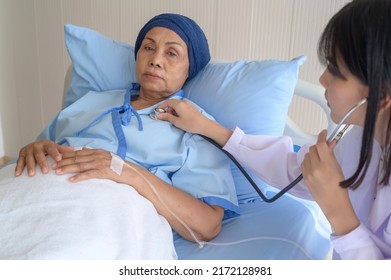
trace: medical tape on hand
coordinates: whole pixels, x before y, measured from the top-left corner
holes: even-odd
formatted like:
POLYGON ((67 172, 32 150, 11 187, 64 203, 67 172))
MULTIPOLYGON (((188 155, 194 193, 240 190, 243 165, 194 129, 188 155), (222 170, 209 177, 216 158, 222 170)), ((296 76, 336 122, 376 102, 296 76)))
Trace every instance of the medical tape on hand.
POLYGON ((293 244, 303 251, 306 256, 311 259, 310 254, 303 248, 298 244, 286 239, 274 237, 257 237, 245 239, 240 240, 232 242, 225 242, 227 243, 219 242, 220 243, 202 241, 198 239, 190 227, 173 212, 166 204, 150 181, 141 173, 136 169, 130 165, 126 163, 122 158, 115 154, 111 152, 111 158, 112 156, 110 167, 116 174, 121 175, 124 165, 128 167, 135 172, 145 180, 163 205, 190 233, 196 243, 198 243, 199 248, 203 248, 205 244, 212 245, 228 246, 237 244, 239 243, 251 241, 260 239, 261 240, 278 240, 287 242, 293 244))
POLYGON ((200 248, 202 248, 203 247, 205 242, 203 241, 198 240, 194 233, 187 224, 176 215, 166 204, 157 191, 155 187, 143 174, 133 167, 125 162, 122 158, 117 155, 113 153, 110 153, 112 158, 110 166, 111 170, 115 172, 116 174, 121 175, 124 165, 132 170, 140 176, 147 183, 158 199, 167 210, 186 228, 192 236, 194 240, 198 243, 200 248))
POLYGON ((116 174, 121 175, 124 164, 124 160, 120 157, 117 155, 113 153, 111 153, 112 158, 111 161, 110 167, 116 174))

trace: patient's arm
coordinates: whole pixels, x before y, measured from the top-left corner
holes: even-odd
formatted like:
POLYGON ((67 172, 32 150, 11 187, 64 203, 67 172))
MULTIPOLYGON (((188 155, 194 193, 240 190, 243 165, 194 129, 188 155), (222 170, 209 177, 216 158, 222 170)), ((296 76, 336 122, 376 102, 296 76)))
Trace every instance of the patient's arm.
POLYGON ((131 168, 125 166, 120 176, 110 169, 111 161, 111 154, 105 150, 87 149, 82 150, 76 151, 63 154, 62 160, 58 161, 55 168, 57 174, 76 173, 70 180, 76 182, 94 178, 110 179, 119 183, 123 183, 131 186, 136 189, 139 193, 153 203, 159 214, 165 217, 173 229, 190 241, 195 241, 192 236, 186 228, 174 215, 184 222, 194 233, 199 240, 207 241, 215 237, 220 231, 224 211, 222 207, 209 205, 180 190, 165 182, 147 170, 133 163, 126 162, 131 168), (153 187, 148 184, 147 180, 151 183, 153 187), (157 194, 153 191, 152 187, 156 190, 157 194))
POLYGON ((62 153, 71 151, 74 149, 71 147, 63 146, 59 145, 52 141, 47 139, 43 139, 36 142, 31 143, 23 147, 19 152, 19 156, 15 170, 15 176, 20 176, 25 168, 27 167, 27 171, 29 176, 35 176, 35 169, 37 164, 39 165, 42 172, 47 173, 49 169, 46 157, 48 154, 55 161, 59 161, 62 157, 62 153))

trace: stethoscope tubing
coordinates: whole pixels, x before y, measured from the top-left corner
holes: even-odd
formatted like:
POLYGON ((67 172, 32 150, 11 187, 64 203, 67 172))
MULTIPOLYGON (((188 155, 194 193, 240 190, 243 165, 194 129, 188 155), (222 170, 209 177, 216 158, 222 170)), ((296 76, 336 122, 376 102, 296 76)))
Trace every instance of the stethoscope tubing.
POLYGON ((257 193, 265 202, 270 203, 275 201, 287 192, 292 188, 298 183, 300 182, 303 177, 303 175, 301 174, 287 186, 281 190, 272 197, 267 197, 260 189, 248 173, 243 167, 236 159, 234 156, 227 151, 221 148, 222 147, 213 140, 205 136, 201 135, 199 135, 214 145, 225 153, 230 159, 239 169, 257 193))
MULTIPOLYGON (((239 169, 249 182, 257 193, 265 202, 270 203, 275 201, 290 190, 295 186, 304 178, 302 173, 295 179, 285 187, 278 192, 272 197, 267 197, 260 189, 240 163, 236 159, 236 158, 227 151, 221 148, 221 146, 211 139, 205 136, 201 135, 201 136, 211 143, 224 152, 239 169)), ((367 101, 367 99, 363 99, 354 106, 347 112, 343 118, 335 128, 328 138, 328 142, 334 141, 338 142, 346 131, 349 126, 344 124, 347 118, 359 107, 367 101)))

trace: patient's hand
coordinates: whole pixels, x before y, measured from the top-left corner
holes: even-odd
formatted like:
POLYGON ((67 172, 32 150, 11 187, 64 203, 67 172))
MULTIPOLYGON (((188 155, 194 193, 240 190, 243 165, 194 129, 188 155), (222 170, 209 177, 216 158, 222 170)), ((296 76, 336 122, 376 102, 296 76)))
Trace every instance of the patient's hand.
POLYGON ((22 173, 25 167, 27 167, 27 171, 29 176, 35 176, 35 170, 37 163, 40 167, 42 173, 48 173, 49 169, 48 164, 46 157, 47 155, 51 157, 55 161, 59 161, 62 157, 62 153, 71 151, 74 149, 71 147, 61 146, 50 140, 42 139, 42 140, 28 144, 20 150, 15 170, 15 176, 20 176, 22 173))
POLYGON ((97 149, 83 148, 85 149, 65 153, 62 155, 62 159, 57 162, 55 168, 56 174, 60 175, 70 173, 77 173, 69 178, 72 182, 76 182, 85 180, 93 178, 102 179, 110 179, 122 183, 121 178, 114 172, 110 169, 112 157, 110 152, 101 149, 97 149))
POLYGON ((75 173, 68 179, 74 183, 90 179, 108 179, 116 182, 130 185, 137 190, 137 186, 140 185, 140 182, 144 182, 139 172, 135 172, 134 169, 143 169, 131 162, 126 162, 126 166, 133 166, 130 168, 126 168, 126 172, 121 172, 119 174, 111 168, 112 156, 110 152, 105 150, 99 149, 83 148, 83 149, 75 151, 64 153, 61 160, 56 163, 54 168, 56 174, 61 175, 72 173, 75 173))

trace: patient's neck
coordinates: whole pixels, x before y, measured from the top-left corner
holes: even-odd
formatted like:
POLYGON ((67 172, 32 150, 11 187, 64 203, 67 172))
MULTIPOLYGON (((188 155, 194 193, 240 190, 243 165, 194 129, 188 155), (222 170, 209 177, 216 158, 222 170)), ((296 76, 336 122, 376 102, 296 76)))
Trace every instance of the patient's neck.
POLYGON ((136 110, 139 110, 144 109, 149 107, 154 106, 160 102, 164 100, 164 98, 158 99, 142 98, 144 97, 138 96, 132 96, 131 99, 131 103, 132 107, 136 110))

